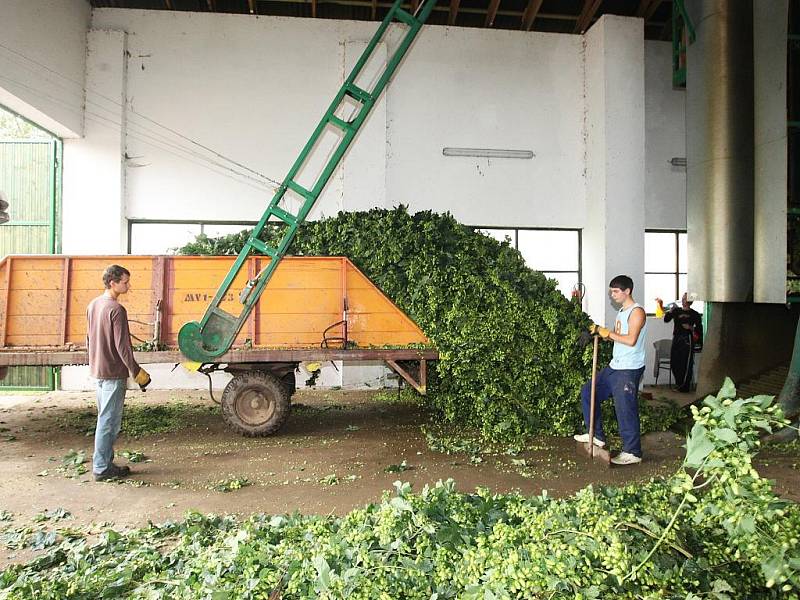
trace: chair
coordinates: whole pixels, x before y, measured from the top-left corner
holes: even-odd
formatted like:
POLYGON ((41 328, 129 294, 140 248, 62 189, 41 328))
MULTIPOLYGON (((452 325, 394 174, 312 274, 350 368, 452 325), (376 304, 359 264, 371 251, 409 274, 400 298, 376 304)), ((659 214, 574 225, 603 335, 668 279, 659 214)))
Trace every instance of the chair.
POLYGON ((671 367, 670 360, 672 340, 670 339, 662 339, 654 342, 655 354, 654 370, 655 384, 658 385, 658 377, 662 369, 666 369, 669 375, 669 383, 671 386, 671 367))

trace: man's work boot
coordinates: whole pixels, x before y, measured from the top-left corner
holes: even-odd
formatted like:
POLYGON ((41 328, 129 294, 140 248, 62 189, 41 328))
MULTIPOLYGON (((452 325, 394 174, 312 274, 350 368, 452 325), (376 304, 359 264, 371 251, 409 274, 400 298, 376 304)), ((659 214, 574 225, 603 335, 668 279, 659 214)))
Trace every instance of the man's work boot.
POLYGON ((111 463, 104 472, 94 474, 94 480, 98 482, 127 477, 131 472, 129 466, 119 466, 111 463))

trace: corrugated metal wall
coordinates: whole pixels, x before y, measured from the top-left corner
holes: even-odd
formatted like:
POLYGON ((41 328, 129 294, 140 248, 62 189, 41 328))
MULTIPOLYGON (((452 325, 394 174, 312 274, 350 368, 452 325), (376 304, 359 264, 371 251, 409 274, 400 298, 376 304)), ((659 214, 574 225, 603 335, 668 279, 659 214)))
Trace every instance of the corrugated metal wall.
POLYGON ((0 229, 0 256, 15 253, 52 253, 55 249, 48 245, 51 238, 52 214, 54 205, 55 151, 55 141, 21 140, 19 141, 0 141, 0 188, 5 192, 10 204, 9 211, 10 221, 0 229))
MULTIPOLYGON (((15 140, 0 142, 0 187, 8 198, 10 221, 0 227, 0 256, 11 254, 50 254, 56 251, 56 223, 58 179, 57 164, 58 142, 54 140, 15 140)), ((32 367, 9 368, 7 376, 0 382, 0 389, 53 389, 54 376, 52 368, 32 367)))

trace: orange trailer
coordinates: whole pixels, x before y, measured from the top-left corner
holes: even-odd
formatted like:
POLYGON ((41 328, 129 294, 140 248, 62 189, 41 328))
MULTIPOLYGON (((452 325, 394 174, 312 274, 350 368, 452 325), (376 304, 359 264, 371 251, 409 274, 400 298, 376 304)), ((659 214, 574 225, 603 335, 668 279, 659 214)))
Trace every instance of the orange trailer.
MULTIPOLYGON (((204 364, 198 369, 206 374, 220 369, 234 374, 221 399, 224 419, 236 430, 247 435, 265 435, 276 431, 288 416, 295 371, 301 361, 358 360, 382 360, 420 393, 425 394, 426 362, 439 356, 421 329, 345 257, 288 257, 281 262, 231 350, 214 363, 204 364)), ((186 362, 177 347, 177 334, 183 323, 200 318, 235 257, 143 256, 7 256, 0 261, 0 368, 27 365, 56 366, 86 364, 86 308, 90 300, 102 292, 101 274, 108 264, 121 264, 131 272, 132 291, 119 299, 127 308, 132 336, 152 351, 135 353, 140 364, 186 362)), ((250 257, 231 288, 242 289, 271 259, 267 257, 250 257)), ((231 293, 220 305, 234 312, 238 297, 231 293)))

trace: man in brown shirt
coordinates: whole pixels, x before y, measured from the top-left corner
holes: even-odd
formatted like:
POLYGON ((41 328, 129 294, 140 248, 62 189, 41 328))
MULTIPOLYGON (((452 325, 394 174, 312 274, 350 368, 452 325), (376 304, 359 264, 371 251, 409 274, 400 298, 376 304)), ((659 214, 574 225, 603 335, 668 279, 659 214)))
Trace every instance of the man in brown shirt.
POLYGON ((93 472, 95 481, 100 481, 127 476, 130 472, 129 467, 114 465, 113 460, 114 456, 113 445, 120 431, 128 374, 133 377, 143 391, 150 382, 150 375, 135 362, 128 325, 127 310, 118 301, 119 296, 128 292, 130 287, 130 271, 118 265, 109 265, 103 274, 105 292, 90 303, 87 310, 87 341, 90 373, 97 381, 97 401, 98 415, 95 436, 95 449, 93 457, 93 472))

